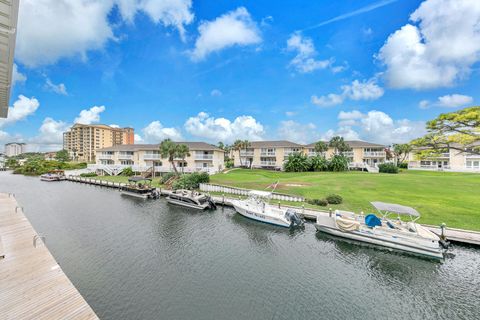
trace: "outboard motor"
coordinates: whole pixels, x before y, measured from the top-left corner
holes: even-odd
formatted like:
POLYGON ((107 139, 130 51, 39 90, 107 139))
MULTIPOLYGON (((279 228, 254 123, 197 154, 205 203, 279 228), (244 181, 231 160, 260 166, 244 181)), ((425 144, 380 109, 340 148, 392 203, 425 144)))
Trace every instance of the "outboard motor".
POLYGON ((215 210, 217 209, 217 207, 215 203, 211 197, 209 196, 207 199, 207 200, 209 204, 209 208, 215 210))
POLYGON ((290 221, 290 227, 303 227, 304 225, 304 221, 298 216, 297 212, 291 209, 288 209, 285 214, 286 218, 290 221))
POLYGON ((439 242, 441 246, 445 249, 448 249, 450 245, 450 243, 447 239, 445 234, 446 224, 444 223, 442 223, 441 227, 440 225, 441 233, 439 242))

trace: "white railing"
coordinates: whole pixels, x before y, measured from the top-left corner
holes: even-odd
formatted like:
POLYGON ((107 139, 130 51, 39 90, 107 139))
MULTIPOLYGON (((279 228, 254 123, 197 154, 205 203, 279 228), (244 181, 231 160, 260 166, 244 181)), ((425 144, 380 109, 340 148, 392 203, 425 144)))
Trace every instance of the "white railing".
MULTIPOLYGON (((386 153, 384 152, 378 152, 366 151, 368 152, 364 152, 364 157, 385 157, 386 155, 386 153)), ((353 156, 353 153, 352 154, 353 156)))
POLYGON ((195 160, 213 160, 213 154, 196 154, 195 156, 195 160))
POLYGON ((264 156, 275 157, 276 155, 276 153, 274 152, 261 152, 261 154, 259 155, 264 156))
POLYGON ((127 160, 133 160, 134 156, 133 155, 119 154, 118 157, 118 159, 127 160))
POLYGON ((144 160, 157 160, 161 159, 161 155, 159 154, 144 154, 143 157, 144 160))
POLYGON ((480 158, 480 155, 476 154, 467 153, 466 156, 466 158, 470 159, 475 158, 475 159, 480 158))
POLYGON ((346 157, 352 157, 354 156, 354 152, 353 151, 349 151, 347 152, 343 152, 343 155, 346 157))
MULTIPOLYGON (((210 184, 206 184, 202 183, 199 187, 201 191, 206 192, 215 192, 228 194, 232 194, 242 196, 248 196, 251 190, 247 189, 218 185, 210 184)), ((297 202, 302 202, 305 200, 302 196, 289 195, 277 193, 272 193, 271 199, 276 200, 288 201, 297 202)))
POLYGON ((97 156, 99 157, 97 158, 107 160, 113 159, 113 155, 110 155, 106 154, 108 155, 102 154, 101 154, 97 156))
POLYGON ((276 162, 274 161, 262 161, 261 160, 260 165, 265 166, 275 166, 276 164, 276 162))
POLYGON ((254 155, 254 151, 240 151, 240 156, 243 157, 248 156, 252 156, 254 155))

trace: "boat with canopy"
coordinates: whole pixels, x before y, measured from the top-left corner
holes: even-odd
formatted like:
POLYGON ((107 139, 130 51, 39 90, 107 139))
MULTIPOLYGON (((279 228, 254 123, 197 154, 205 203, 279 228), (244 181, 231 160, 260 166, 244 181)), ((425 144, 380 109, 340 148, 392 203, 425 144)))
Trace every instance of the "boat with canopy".
POLYGON ((437 235, 416 222, 420 217, 420 213, 413 208, 397 204, 378 202, 371 202, 372 206, 378 210, 380 217, 373 214, 357 214, 347 211, 337 210, 332 214, 328 216, 318 215, 315 226, 318 231, 333 235, 383 247, 389 249, 425 256, 432 258, 443 258, 448 244, 437 235), (396 214, 396 218, 391 217, 396 214), (403 219, 400 217, 406 217, 407 219, 403 219))
POLYGON ((168 195, 167 200, 168 203, 195 209, 203 210, 208 209, 217 209, 216 205, 210 196, 193 190, 178 189, 173 191, 168 195))
POLYGON ((121 195, 125 195, 145 199, 155 199, 159 197, 159 194, 155 187, 151 185, 152 180, 150 178, 146 178, 139 176, 135 176, 128 179, 128 184, 120 188, 121 195))
POLYGON ((50 182, 55 181, 62 181, 66 180, 66 178, 64 170, 52 170, 40 176, 40 178, 41 181, 46 181, 50 182))

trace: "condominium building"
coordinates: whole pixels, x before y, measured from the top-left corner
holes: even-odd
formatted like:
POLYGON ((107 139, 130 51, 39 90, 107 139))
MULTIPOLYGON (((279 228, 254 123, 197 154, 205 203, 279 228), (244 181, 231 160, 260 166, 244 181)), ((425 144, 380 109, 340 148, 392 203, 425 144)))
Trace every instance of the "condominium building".
MULTIPOLYGON (((315 143, 304 145, 282 140, 283 141, 253 141, 248 148, 240 150, 233 150, 232 155, 234 159, 234 166, 245 166, 253 168, 265 168, 281 170, 285 161, 291 153, 303 153, 309 156, 314 156, 318 154, 315 151, 315 143)), ((345 141, 353 150, 342 153, 348 158, 351 165, 361 167, 367 164, 374 167, 378 164, 386 161, 385 146, 378 144, 362 141, 345 141)), ((330 148, 322 155, 328 158, 334 156, 334 149, 330 148)))
POLYGON ((412 170, 433 170, 442 171, 465 172, 480 172, 480 155, 469 152, 461 152, 457 150, 451 149, 430 157, 424 158, 419 157, 418 150, 408 154, 408 168, 412 170))
POLYGON ((17 156, 26 152, 26 145, 25 143, 21 143, 11 142, 13 143, 9 143, 5 144, 5 151, 4 151, 7 157, 17 156))
MULTIPOLYGON (((152 170, 156 173, 169 172, 173 171, 173 167, 168 159, 162 158, 159 149, 159 144, 134 144, 130 145, 119 145, 96 150, 96 164, 89 166, 89 168, 115 175, 125 168, 130 167, 137 172, 144 172, 152 170)), ((185 144, 189 149, 190 155, 182 159, 174 159, 175 165, 179 172, 204 172, 213 173, 218 172, 224 169, 224 151, 213 145, 202 142, 175 142, 178 144, 185 144)))
POLYGON ((63 133, 63 148, 68 151, 71 158, 75 160, 87 162, 95 162, 95 150, 118 145, 133 144, 134 142, 134 128, 116 128, 101 124, 95 125, 86 125, 77 123, 71 127, 69 131, 63 133))

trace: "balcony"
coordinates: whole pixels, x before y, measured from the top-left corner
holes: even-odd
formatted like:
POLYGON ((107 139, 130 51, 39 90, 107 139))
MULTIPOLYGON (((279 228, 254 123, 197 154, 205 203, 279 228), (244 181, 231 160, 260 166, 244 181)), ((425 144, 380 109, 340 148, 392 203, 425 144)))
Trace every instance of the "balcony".
POLYGON ((252 157, 254 156, 254 152, 252 151, 241 151, 240 154, 241 157, 252 157))
POLYGON ((113 155, 109 154, 102 154, 98 155, 98 158, 104 160, 109 160, 113 159, 113 155))
POLYGON ((276 161, 261 161, 260 164, 262 166, 276 166, 276 161))
MULTIPOLYGON (((364 152, 364 157, 371 157, 384 158, 386 155, 387 154, 383 151, 376 152, 374 151, 368 151, 364 152)), ((352 151, 352 155, 353 157, 353 153, 352 151)))
POLYGON ((475 158, 476 159, 480 158, 480 155, 476 154, 468 153, 466 153, 466 157, 467 159, 471 159, 475 158))
POLYGON ((347 152, 343 152, 343 154, 345 157, 349 157, 350 158, 354 156, 354 152, 353 151, 349 151, 347 152))
POLYGON ((118 157, 118 159, 125 160, 133 160, 134 156, 133 155, 123 154, 119 154, 118 157))
POLYGON ((213 160, 213 154, 195 154, 195 160, 213 160))
POLYGON ((259 155, 266 157, 264 156, 269 157, 276 157, 276 153, 274 152, 261 152, 261 154, 259 155))
POLYGON ((143 159, 146 160, 159 160, 161 159, 161 155, 159 154, 146 154, 148 153, 144 154, 143 159))

